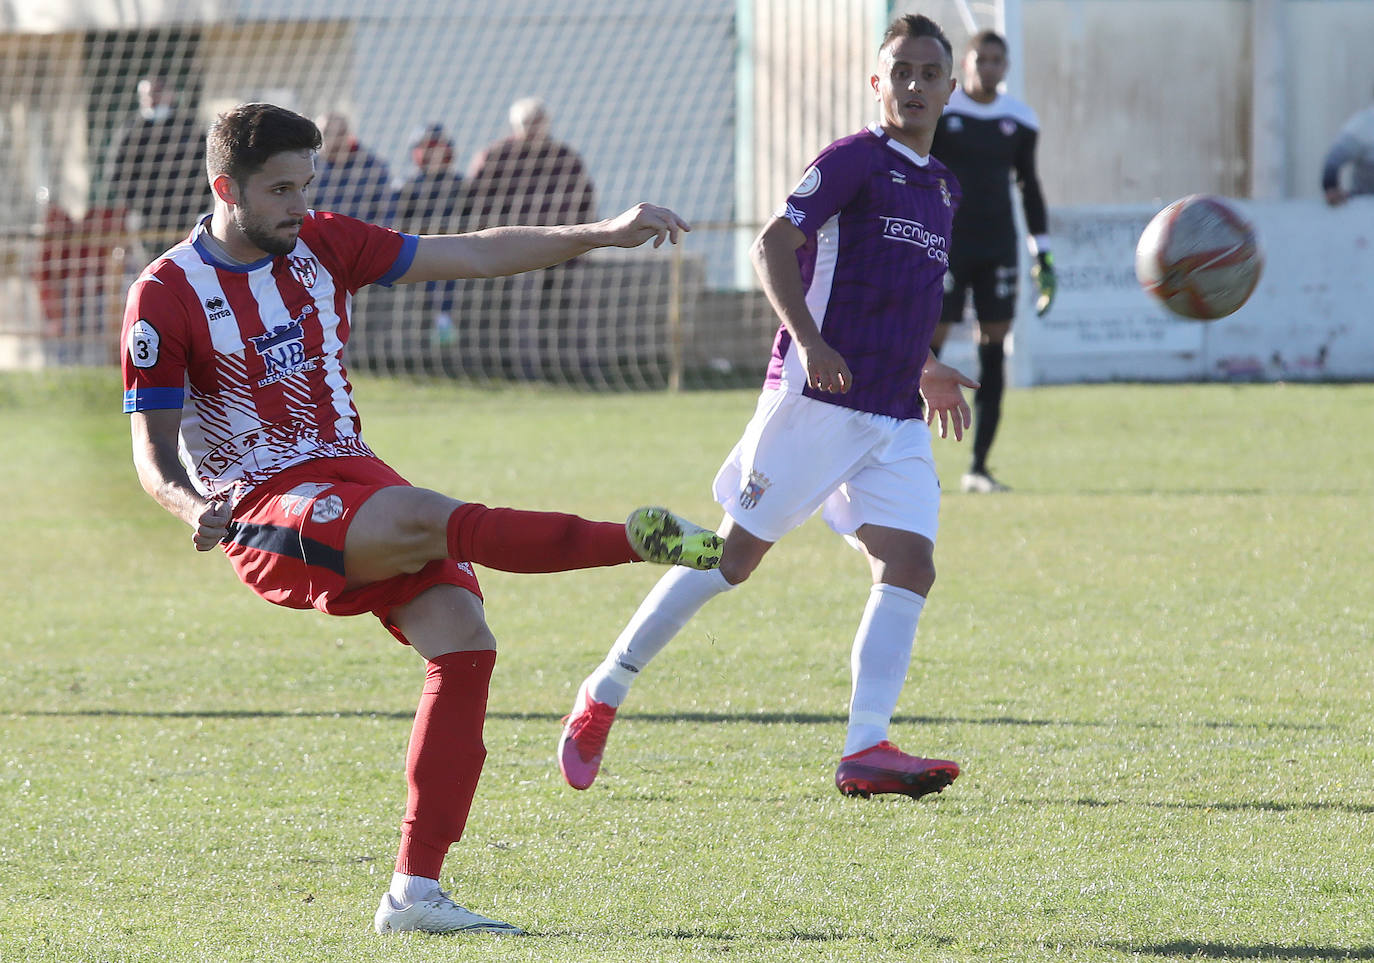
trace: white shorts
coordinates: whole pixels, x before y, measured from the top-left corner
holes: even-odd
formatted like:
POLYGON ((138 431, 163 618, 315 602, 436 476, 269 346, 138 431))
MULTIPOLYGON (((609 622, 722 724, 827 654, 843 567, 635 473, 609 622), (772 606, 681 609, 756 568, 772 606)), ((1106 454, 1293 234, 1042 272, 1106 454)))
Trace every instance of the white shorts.
POLYGON ((825 523, 858 547, 852 534, 865 523, 918 533, 934 542, 937 534, 940 491, 928 427, 920 419, 904 420, 852 410, 781 390, 764 389, 752 418, 714 480, 714 495, 732 520, 760 539, 774 543, 822 507, 825 523))

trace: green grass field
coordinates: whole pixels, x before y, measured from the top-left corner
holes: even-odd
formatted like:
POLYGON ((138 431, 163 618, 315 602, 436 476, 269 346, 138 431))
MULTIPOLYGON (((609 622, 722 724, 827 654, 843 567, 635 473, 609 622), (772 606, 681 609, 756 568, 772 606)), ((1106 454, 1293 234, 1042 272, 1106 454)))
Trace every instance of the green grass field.
MULTIPOLYGON (((548 576, 483 575, 490 621, 501 645, 486 736, 490 756, 466 838, 452 850, 443 880, 461 903, 528 928, 528 938, 374 936, 370 918, 391 871, 404 799, 403 755, 423 665, 369 618, 342 620, 272 608, 238 585, 223 557, 194 553, 187 531, 144 496, 133 476, 116 373, 0 377, 0 961, 638 961, 1374 959, 1374 441, 1374 386, 1096 386, 1013 392, 993 466, 1017 491, 995 498, 956 493, 967 445, 936 441, 946 496, 937 559, 940 568, 892 735, 908 750, 959 759, 965 774, 939 797, 847 800, 832 785, 848 693, 848 651, 868 584, 862 559, 814 518, 771 554, 751 583, 710 605, 643 678, 616 723, 601 780, 585 794, 565 787, 552 757, 560 722, 578 685, 659 573, 647 566, 548 576)), ((714 523, 708 482, 751 411, 753 392, 598 395, 363 381, 358 390, 371 444, 410 479, 466 499, 619 518, 637 504, 660 501, 714 523)))

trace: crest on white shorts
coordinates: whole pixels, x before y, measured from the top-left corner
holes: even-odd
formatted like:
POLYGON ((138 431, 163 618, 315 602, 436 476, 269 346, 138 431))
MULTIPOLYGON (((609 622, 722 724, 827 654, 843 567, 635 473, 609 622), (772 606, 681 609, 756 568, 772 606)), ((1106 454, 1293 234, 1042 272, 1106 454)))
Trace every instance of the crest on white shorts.
POLYGON ((752 470, 740 493, 738 500, 741 508, 748 510, 756 507, 758 503, 771 483, 767 476, 756 470, 752 470))

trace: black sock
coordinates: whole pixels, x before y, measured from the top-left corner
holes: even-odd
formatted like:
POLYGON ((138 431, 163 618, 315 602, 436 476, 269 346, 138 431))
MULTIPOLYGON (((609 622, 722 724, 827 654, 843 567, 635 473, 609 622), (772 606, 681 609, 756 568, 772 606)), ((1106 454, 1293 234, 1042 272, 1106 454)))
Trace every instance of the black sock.
POLYGON ((974 398, 974 431, 971 473, 986 473, 986 461, 995 436, 1000 418, 1001 403, 1004 387, 1004 346, 1000 343, 978 345, 980 387, 976 390, 974 398))

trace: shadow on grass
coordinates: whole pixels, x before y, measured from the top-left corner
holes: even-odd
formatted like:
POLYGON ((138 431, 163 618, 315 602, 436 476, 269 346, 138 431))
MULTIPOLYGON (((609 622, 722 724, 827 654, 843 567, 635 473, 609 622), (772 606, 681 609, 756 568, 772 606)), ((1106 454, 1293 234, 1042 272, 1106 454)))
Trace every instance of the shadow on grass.
MULTIPOLYGON (((1291 802, 1252 800, 1238 802, 1218 801, 1204 801, 1188 802, 1149 800, 1103 800, 1087 797, 1075 799, 1058 800, 1058 804, 1092 808, 1106 808, 1123 806, 1182 811, 1255 812, 1319 812, 1332 811, 1374 816, 1374 804, 1320 801, 1308 802, 1291 802)), ((1019 802, 1029 806, 1055 805, 1055 800, 1022 798, 1019 802)))
MULTIPOLYGON (((356 709, 325 710, 263 709, 187 709, 183 710, 110 708, 7 710, 0 708, 0 714, 23 717, 182 718, 190 719, 347 718, 412 719, 414 710, 378 710, 356 709)), ((1142 730, 1174 728, 1247 729, 1318 731, 1333 728, 1327 725, 1277 721, 1237 722, 1198 720, 1186 723, 1136 722, 1026 718, 1010 716, 971 717, 898 715, 893 718, 894 724, 933 726, 973 725, 981 726, 1092 728, 1142 730)), ((651 724, 699 723, 704 724, 736 723, 750 725, 844 725, 848 720, 847 713, 767 712, 713 712, 691 711, 676 713, 650 712, 626 712, 623 718, 651 724)), ((562 722, 564 712, 489 711, 486 718, 495 720, 562 722)))
MULTIPOLYGON (((669 929, 649 931, 645 935, 650 938, 731 943, 738 941, 775 943, 873 942, 873 934, 856 934, 848 932, 813 932, 793 928, 786 931, 742 936, 728 932, 693 929, 669 929)), ((933 935, 919 935, 903 938, 901 942, 915 945, 945 947, 956 943, 952 938, 933 935)))
MULTIPOLYGON (((697 942, 707 945, 714 944, 711 951, 728 951, 734 943, 746 944, 841 943, 856 943, 871 944, 876 941, 872 933, 857 934, 848 932, 816 932, 794 929, 779 932, 742 934, 727 931, 693 928, 649 929, 634 939, 697 942)), ((957 942, 954 938, 935 935, 915 935, 899 937, 902 946, 921 947, 949 947, 957 942)), ((575 931, 539 931, 532 934, 543 937, 577 938, 585 935, 575 931)))
POLYGON ((1262 944, 1248 945, 1185 940, 1179 940, 1160 944, 1147 944, 1143 945, 1122 943, 1108 944, 1121 951, 1134 955, 1145 955, 1208 959, 1333 960, 1374 960, 1374 946, 1351 947, 1262 944))

